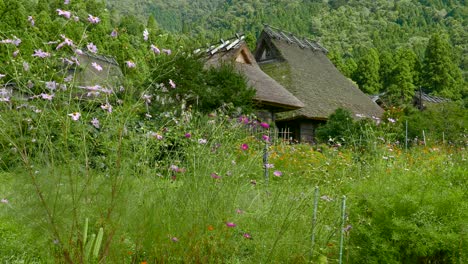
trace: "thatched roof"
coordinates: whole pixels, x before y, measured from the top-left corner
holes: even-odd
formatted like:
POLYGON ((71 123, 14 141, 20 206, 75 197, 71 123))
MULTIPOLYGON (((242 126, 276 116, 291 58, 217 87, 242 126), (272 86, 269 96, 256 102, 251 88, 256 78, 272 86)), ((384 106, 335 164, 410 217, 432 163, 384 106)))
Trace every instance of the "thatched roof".
POLYGON ((338 108, 345 108, 355 114, 364 114, 368 116, 382 116, 383 110, 365 94, 352 82, 340 73, 326 55, 328 51, 316 42, 304 38, 300 38, 272 27, 266 25, 258 40, 255 57, 261 68, 268 74, 280 83, 305 104, 305 107, 291 112, 285 113, 278 117, 279 120, 285 120, 301 118, 321 120, 325 120, 338 108))
POLYGON ((206 67, 217 67, 223 63, 232 63, 237 70, 246 77, 248 85, 254 88, 256 92, 254 99, 260 107, 269 109, 273 112, 279 112, 292 110, 300 108, 305 105, 286 89, 273 79, 261 70, 256 62, 254 57, 248 48, 243 36, 237 36, 237 37, 226 41, 222 41, 220 45, 211 47, 205 51, 207 56, 206 67))

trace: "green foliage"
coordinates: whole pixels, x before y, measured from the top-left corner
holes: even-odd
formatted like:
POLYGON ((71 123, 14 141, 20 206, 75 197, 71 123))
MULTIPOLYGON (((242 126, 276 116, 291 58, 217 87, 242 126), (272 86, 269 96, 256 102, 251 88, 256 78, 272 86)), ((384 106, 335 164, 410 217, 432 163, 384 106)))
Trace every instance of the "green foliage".
POLYGON ((413 76, 415 72, 416 59, 417 60, 415 53, 408 49, 400 48, 397 52, 395 60, 395 66, 393 66, 392 78, 390 86, 388 87, 388 91, 387 95, 392 103, 396 105, 408 104, 412 102, 414 95, 416 86, 415 85, 415 81, 413 76))
POLYGON ((368 49, 358 62, 358 66, 353 78, 358 83, 359 87, 363 92, 373 94, 378 93, 381 89, 380 74, 379 76, 380 65, 379 56, 377 50, 373 49, 368 49))
POLYGON ((448 98, 457 99, 461 99, 461 94, 464 84, 462 79, 460 70, 452 60, 452 52, 447 39, 439 34, 434 34, 431 38, 426 49, 423 73, 424 87, 434 93, 448 98))
POLYGON ((410 140, 417 138, 422 141, 423 131, 429 144, 440 143, 445 139, 445 143, 452 144, 463 145, 467 143, 468 121, 468 110, 457 103, 445 103, 443 104, 438 104, 430 105, 423 111, 412 111, 407 115, 408 125, 408 136, 410 140))
POLYGON ((352 132, 354 128, 353 119, 350 112, 346 109, 338 108, 328 119, 326 124, 321 126, 317 128, 315 134, 318 140, 325 142, 329 141, 339 143, 344 143, 348 141, 349 137, 348 137, 352 132))

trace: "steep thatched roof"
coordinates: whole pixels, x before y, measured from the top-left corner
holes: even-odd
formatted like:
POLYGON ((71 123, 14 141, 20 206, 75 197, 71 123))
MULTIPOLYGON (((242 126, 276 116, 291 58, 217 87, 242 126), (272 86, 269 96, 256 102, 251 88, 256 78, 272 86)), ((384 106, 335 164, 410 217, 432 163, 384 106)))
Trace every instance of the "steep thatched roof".
POLYGON ((267 25, 258 40, 255 57, 261 68, 268 74, 280 83, 305 104, 305 107, 294 111, 282 114, 277 119, 282 120, 301 118, 324 120, 338 108, 345 108, 356 114, 364 114, 368 116, 381 116, 384 111, 353 83, 339 72, 326 55, 328 51, 316 42, 304 38, 300 38, 267 25))
POLYGON ((207 60, 205 64, 208 67, 217 67, 223 63, 232 63, 237 70, 246 77, 248 85, 254 88, 256 92, 254 99, 262 108, 267 108, 273 112, 279 112, 292 110, 300 108, 304 106, 304 104, 277 82, 261 70, 252 54, 249 50, 244 40, 244 36, 237 36, 236 38, 224 41, 218 46, 213 46, 206 50, 207 60))

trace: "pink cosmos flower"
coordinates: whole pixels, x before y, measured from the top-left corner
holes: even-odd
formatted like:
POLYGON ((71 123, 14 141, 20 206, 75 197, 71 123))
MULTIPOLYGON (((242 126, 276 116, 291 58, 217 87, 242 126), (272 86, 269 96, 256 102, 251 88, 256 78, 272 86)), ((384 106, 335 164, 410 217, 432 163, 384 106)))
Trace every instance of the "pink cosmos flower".
POLYGON ((53 94, 49 94, 51 95, 43 93, 39 95, 43 98, 42 99, 51 101, 55 95, 53 94))
POLYGON ((28 16, 28 21, 32 24, 30 25, 34 27, 35 25, 35 21, 33 17, 32 16, 28 16))
POLYGON ((70 0, 64 0, 64 5, 68 5, 70 2, 70 0))
POLYGON ((118 36, 118 33, 116 29, 113 29, 113 30, 110 35, 110 36, 114 38, 118 36))
POLYGON ((41 49, 39 49, 34 51, 36 52, 31 56, 36 57, 45 58, 50 56, 50 53, 42 51, 41 49))
MULTIPOLYGON (((80 49, 75 49, 75 51, 74 52, 78 55, 83 55, 83 51, 80 49)), ((97 53, 97 48, 96 51, 97 53)))
POLYGON ((179 239, 177 237, 173 237, 172 236, 171 241, 175 242, 179 242, 179 239))
POLYGON ((191 133, 186 133, 185 136, 187 138, 191 138, 191 133))
POLYGON ((0 200, 0 203, 7 204, 10 202, 6 199, 4 198, 0 200))
POLYGON ((152 44, 151 45, 151 49, 154 53, 159 55, 161 51, 160 51, 158 47, 152 44))
POLYGON ((152 134, 151 132, 151 136, 152 136, 157 139, 160 140, 164 139, 163 138, 163 136, 158 133, 153 132, 152 134))
POLYGON ((221 177, 216 173, 211 173, 211 177, 214 179, 218 179, 221 177))
POLYGON ((74 112, 70 114, 67 115, 69 116, 73 119, 71 120, 78 121, 81 116, 82 115, 78 112, 74 112))
POLYGON ((93 53, 97 53, 98 51, 97 47, 92 43, 90 43, 88 44, 87 45, 88 52, 89 51, 93 53))
POLYGON ((232 228, 232 227, 236 227, 236 224, 232 222, 226 222, 226 226, 232 228))
POLYGON ((147 41, 149 37, 149 33, 147 29, 145 29, 143 33, 144 40, 147 41))
POLYGON ((260 126, 266 129, 268 129, 270 127, 268 123, 262 122, 261 124, 260 122, 260 126))
POLYGON ((162 49, 162 52, 166 53, 167 55, 171 55, 172 51, 169 49, 162 49))
POLYGON ((0 97, 0 102, 9 102, 10 101, 10 97, 0 97))
POLYGON ((95 128, 99 129, 100 127, 100 122, 97 118, 93 117, 93 118, 90 122, 95 128))
POLYGON ((270 137, 266 135, 262 135, 262 139, 265 141, 269 142, 270 138, 270 137))
POLYGON ((57 11, 59 16, 62 16, 66 18, 66 19, 70 19, 71 15, 71 12, 69 11, 62 10, 60 9, 55 10, 57 11))
POLYGON ((73 19, 76 23, 77 22, 80 20, 78 16, 74 16, 73 19))
POLYGON ((105 103, 107 104, 101 105, 101 107, 102 109, 108 111, 110 114, 112 111, 112 105, 109 104, 109 103, 105 103))
POLYGON ((198 143, 201 144, 207 144, 207 140, 202 138, 203 139, 198 139, 198 143))
POLYGON ((238 121, 241 123, 248 124, 249 122, 249 118, 245 116, 240 116, 242 117, 239 117, 238 121))
POLYGON ((93 16, 89 14, 88 15, 88 21, 93 24, 96 24, 100 22, 100 18, 98 17, 93 16))
POLYGON ((61 48, 66 45, 66 46, 70 46, 73 47, 74 45, 73 41, 72 40, 67 38, 66 36, 62 34, 61 37, 65 40, 59 44, 56 48, 56 50, 60 49, 61 48))
POLYGON ((243 214, 244 212, 244 211, 240 209, 236 209, 236 213, 239 214, 243 214))
POLYGON ((274 168, 274 164, 271 164, 267 163, 263 165, 265 166, 264 167, 268 169, 274 168))
POLYGON ((251 235, 248 233, 244 233, 243 236, 244 238, 248 239, 252 239, 251 235))
POLYGON ((54 81, 49 81, 51 82, 47 82, 45 83, 46 87, 47 88, 51 90, 52 91, 54 91, 56 89, 57 85, 58 84, 54 81))
POLYGON ((20 50, 16 50, 12 53, 13 57, 17 57, 18 53, 19 55, 20 50))
POLYGON ((98 71, 102 71, 103 70, 102 66, 95 62, 92 62, 91 64, 93 68, 94 68, 98 71))
POLYGON ((128 68, 135 68, 136 66, 137 65, 133 62, 131 61, 127 61, 125 62, 128 68))
POLYGON ((246 145, 245 143, 241 145, 241 149, 245 151, 246 149, 247 151, 249 147, 247 143, 246 145))
POLYGON ((174 83, 172 79, 169 79, 169 83, 172 88, 175 89, 176 88, 176 84, 174 83))
POLYGON ((280 171, 275 171, 274 170, 273 175, 277 177, 281 177, 282 176, 282 172, 280 171))

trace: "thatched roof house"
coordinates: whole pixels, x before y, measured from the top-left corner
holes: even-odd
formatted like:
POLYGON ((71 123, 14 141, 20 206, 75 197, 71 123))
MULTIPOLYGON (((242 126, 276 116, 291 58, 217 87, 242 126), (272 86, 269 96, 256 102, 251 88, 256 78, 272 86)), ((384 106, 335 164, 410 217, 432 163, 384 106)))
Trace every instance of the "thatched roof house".
POLYGON ((212 46, 206 50, 206 67, 217 67, 223 63, 232 63, 237 70, 246 77, 248 85, 252 87, 256 90, 256 94, 254 98, 257 108, 266 110, 270 113, 269 117, 261 116, 264 118, 274 120, 273 113, 288 111, 301 108, 305 105, 285 88, 261 70, 252 54, 248 48, 243 36, 237 35, 235 38, 224 41, 223 39, 218 46, 212 46))
MULTIPOLYGON (((416 91, 413 97, 412 102, 413 106, 421 110, 424 110, 428 105, 444 103, 450 102, 451 100, 447 98, 430 95, 421 90, 420 91, 416 91)), ((379 94, 370 96, 371 99, 380 106, 385 108, 387 105, 386 99, 387 93, 384 92, 379 94)))
POLYGON ((291 130, 291 137, 297 140, 309 142, 313 141, 313 133, 318 123, 322 123, 338 108, 344 108, 355 114, 363 114, 369 116, 382 116, 383 110, 365 94, 352 82, 340 73, 326 55, 328 51, 316 42, 305 38, 301 38, 266 25, 257 41, 257 45, 254 55, 262 70, 285 87, 295 96, 305 104, 303 108, 279 115, 276 122, 280 128, 287 128, 291 130))

